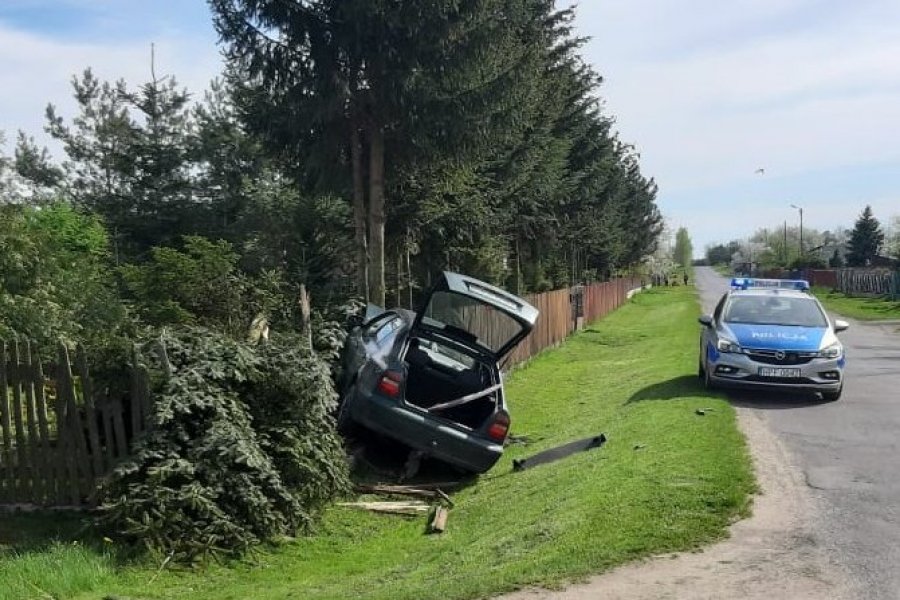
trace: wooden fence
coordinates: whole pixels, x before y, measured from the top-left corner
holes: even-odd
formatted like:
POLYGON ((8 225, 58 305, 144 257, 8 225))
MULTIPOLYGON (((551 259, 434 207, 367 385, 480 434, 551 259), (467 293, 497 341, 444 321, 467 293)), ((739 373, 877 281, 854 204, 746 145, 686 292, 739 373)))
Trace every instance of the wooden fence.
POLYGON ((77 347, 73 369, 69 349, 63 344, 59 345, 56 363, 43 364, 35 348, 29 342, 3 341, 0 345, 0 504, 69 507, 96 506, 97 481, 110 472, 116 463, 128 454, 131 441, 145 429, 150 405, 148 372, 141 366, 132 369, 131 389, 126 392, 96 386, 89 372, 87 358, 83 348, 77 347))
POLYGON ((851 269, 836 269, 836 288, 847 295, 859 295, 884 296, 893 299, 900 299, 900 271, 892 271, 885 269, 851 269))
POLYGON ((526 300, 536 307, 540 312, 538 319, 532 332, 511 354, 506 365, 511 367, 526 361, 545 349, 560 344, 584 322, 588 323, 607 315, 625 302, 629 291, 642 286, 639 278, 621 278, 609 282, 597 283, 538 294, 524 296, 526 300), (582 314, 578 316, 576 308, 579 303, 578 295, 581 295, 582 314))

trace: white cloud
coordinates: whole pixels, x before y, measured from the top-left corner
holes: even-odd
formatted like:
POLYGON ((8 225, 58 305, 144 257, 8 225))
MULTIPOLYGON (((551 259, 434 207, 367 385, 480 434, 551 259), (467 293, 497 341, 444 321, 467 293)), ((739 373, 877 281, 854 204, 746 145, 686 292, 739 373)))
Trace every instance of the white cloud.
POLYGON ((7 139, 13 139, 17 129, 23 129, 44 144, 50 144, 48 137, 43 134, 44 110, 48 103, 56 104, 63 116, 70 117, 74 111, 70 82, 72 77, 90 66, 100 79, 112 81, 123 78, 133 87, 150 79, 150 44, 155 42, 157 75, 174 75, 180 84, 198 96, 221 70, 221 61, 216 48, 207 36, 151 37, 115 43, 71 41, 62 41, 48 36, 19 31, 0 24, 0 56, 5 57, 0 72, 0 89, 5 90, 0 99, 0 130, 5 131, 7 139))
MULTIPOLYGON (((851 219, 869 201, 886 217, 900 210, 894 190, 900 187, 900 15, 900 4, 892 0, 827 1, 819 0, 699 0, 689 3, 661 0, 638 0, 626 3, 584 3, 579 10, 580 31, 595 38, 586 48, 587 58, 607 80, 602 93, 624 139, 637 145, 645 172, 658 178, 661 205, 672 221, 697 231, 703 242, 718 239, 726 230, 746 236, 756 227, 770 226, 782 218, 784 199, 746 205, 747 189, 758 184, 754 169, 766 167, 766 192, 772 198, 797 194, 796 180, 807 175, 810 187, 805 202, 814 203, 823 228, 835 226, 824 218, 851 219), (883 190, 869 184, 864 193, 818 201, 814 173, 841 171, 851 178, 871 165, 895 165, 894 174, 882 172, 883 190)), ((842 187, 854 190, 852 180, 842 187)))

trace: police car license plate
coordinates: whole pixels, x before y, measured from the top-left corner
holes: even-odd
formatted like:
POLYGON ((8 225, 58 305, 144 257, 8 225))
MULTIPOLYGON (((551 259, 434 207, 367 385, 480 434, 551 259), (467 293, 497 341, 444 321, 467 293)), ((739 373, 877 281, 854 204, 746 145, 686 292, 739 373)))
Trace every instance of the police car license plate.
POLYGON ((800 378, 800 369, 794 368, 784 368, 760 367, 758 374, 762 377, 785 378, 800 378))

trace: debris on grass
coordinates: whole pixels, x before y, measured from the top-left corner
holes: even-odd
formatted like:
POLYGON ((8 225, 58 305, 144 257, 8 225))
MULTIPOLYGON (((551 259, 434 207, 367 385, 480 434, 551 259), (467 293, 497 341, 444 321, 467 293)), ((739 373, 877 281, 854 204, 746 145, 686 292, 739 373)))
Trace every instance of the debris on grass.
POLYGON ((366 484, 359 484, 354 488, 357 493, 368 494, 395 495, 418 497, 435 500, 442 500, 452 507, 453 503, 449 496, 438 487, 428 489, 413 485, 366 484))
POLYGON ((519 471, 524 470, 539 465, 556 461, 576 453, 601 447, 607 440, 606 435, 602 433, 597 436, 583 439, 541 452, 530 457, 513 461, 513 471, 519 471))
POLYGON ((338 506, 342 506, 375 512, 393 514, 412 516, 423 514, 427 514, 430 510, 431 506, 427 503, 420 501, 374 501, 368 502, 363 501, 359 502, 348 502, 338 503, 338 506))
POLYGON ((445 531, 449 514, 449 509, 439 504, 435 509, 432 516, 429 527, 429 533, 441 533, 445 531))

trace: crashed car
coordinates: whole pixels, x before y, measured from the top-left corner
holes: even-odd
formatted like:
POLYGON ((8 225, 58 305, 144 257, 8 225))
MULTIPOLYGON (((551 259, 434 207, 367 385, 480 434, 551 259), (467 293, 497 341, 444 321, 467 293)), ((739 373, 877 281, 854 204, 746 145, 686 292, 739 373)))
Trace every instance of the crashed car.
POLYGON ((700 334, 698 374, 707 387, 722 387, 787 391, 818 392, 825 400, 834 401, 841 397, 846 360, 843 347, 836 334, 848 328, 848 324, 840 320, 831 321, 817 299, 808 292, 809 284, 804 280, 736 278, 732 282, 732 290, 723 296, 712 315, 701 316, 699 320, 703 327, 700 334))
POLYGON ((402 309, 385 310, 369 304, 365 317, 359 318, 349 334, 342 357, 343 374, 337 425, 344 431, 353 426, 359 426, 396 440, 422 453, 470 472, 482 473, 491 468, 501 456, 510 425, 510 415, 505 401, 500 362, 532 331, 539 311, 522 299, 493 286, 468 276, 445 271, 427 296, 421 310, 414 312, 402 309))

